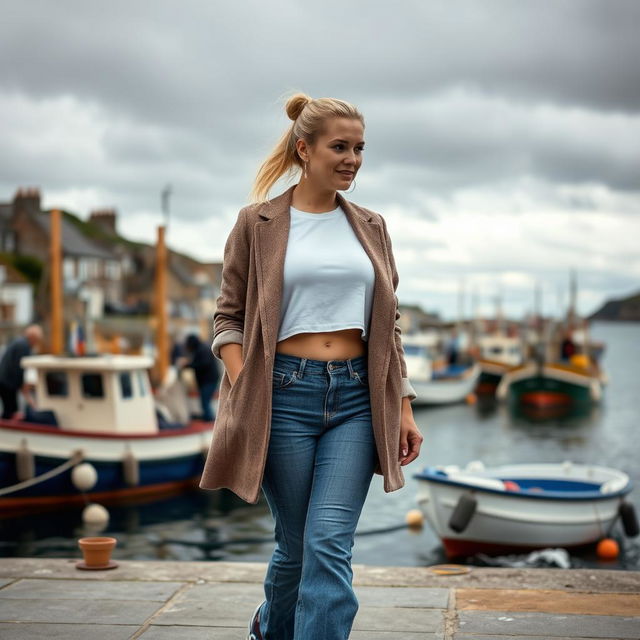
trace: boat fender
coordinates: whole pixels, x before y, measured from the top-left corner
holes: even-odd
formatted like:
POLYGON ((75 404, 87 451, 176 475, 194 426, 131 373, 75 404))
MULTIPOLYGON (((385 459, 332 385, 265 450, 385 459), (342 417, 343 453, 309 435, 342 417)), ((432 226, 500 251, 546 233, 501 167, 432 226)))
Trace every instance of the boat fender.
POLYGON ((131 451, 128 451, 124 456, 122 461, 123 469, 123 475, 125 483, 129 486, 135 486, 139 485, 140 478, 139 475, 139 462, 131 451))
POLYGON ((89 491, 94 488, 98 480, 98 474, 96 469, 91 463, 82 463, 74 467, 71 473, 72 484, 80 491, 89 491))
POLYGON ((477 500, 472 494, 462 494, 459 499, 449 520, 448 527, 456 533, 462 533, 467 527, 473 517, 477 507, 477 500))
POLYGON ((637 515, 633 504, 624 500, 619 507, 619 513, 626 536, 631 537, 636 537, 640 532, 637 515))
POLYGON ((21 482, 35 478, 35 457, 32 451, 28 447, 26 440, 22 439, 20 447, 16 452, 16 473, 18 481, 21 482))

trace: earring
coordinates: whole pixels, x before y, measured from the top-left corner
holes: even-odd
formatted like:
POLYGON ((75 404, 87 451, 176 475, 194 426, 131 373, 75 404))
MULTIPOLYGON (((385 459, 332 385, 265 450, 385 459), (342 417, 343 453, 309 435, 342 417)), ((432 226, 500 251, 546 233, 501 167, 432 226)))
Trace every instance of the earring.
POLYGON ((307 179, 307 161, 304 161, 304 165, 303 172, 304 178, 307 179))
POLYGON ((352 183, 352 187, 349 191, 345 191, 345 193, 351 193, 355 190, 356 186, 356 183, 355 178, 352 183))

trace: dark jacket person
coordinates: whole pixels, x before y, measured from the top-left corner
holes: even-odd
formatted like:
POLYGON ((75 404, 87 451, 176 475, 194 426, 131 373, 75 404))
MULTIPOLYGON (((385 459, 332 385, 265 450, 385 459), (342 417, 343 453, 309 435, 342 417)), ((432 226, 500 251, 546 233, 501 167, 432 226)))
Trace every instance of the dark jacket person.
POLYGON ((204 344, 194 333, 187 337, 185 345, 187 356, 190 359, 183 368, 193 368, 199 392, 202 409, 202 419, 206 421, 214 421, 214 415, 211 406, 211 399, 218 385, 219 379, 219 373, 216 361, 208 345, 204 344))
POLYGON ((41 326, 33 324, 27 327, 23 335, 15 339, 9 344, 0 360, 0 397, 2 401, 2 419, 12 418, 18 408, 18 391, 22 390, 28 403, 32 405, 33 401, 28 394, 28 387, 24 383, 24 370, 20 363, 22 358, 31 354, 33 347, 41 343, 43 336, 41 326))

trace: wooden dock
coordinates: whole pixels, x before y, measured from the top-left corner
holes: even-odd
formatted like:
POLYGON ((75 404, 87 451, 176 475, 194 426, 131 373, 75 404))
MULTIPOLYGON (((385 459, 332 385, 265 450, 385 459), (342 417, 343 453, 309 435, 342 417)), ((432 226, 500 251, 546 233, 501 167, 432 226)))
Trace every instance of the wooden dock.
MULTIPOLYGON (((640 572, 588 570, 516 569, 472 568, 467 575, 439 575, 428 568, 354 566, 354 582, 360 605, 350 640, 533 640, 640 639, 640 572)), ((264 563, 119 561, 119 568, 107 571, 81 571, 74 566, 77 559, 0 558, 0 637, 4 640, 62 639, 69 640, 120 640, 142 638, 146 640, 245 640, 247 619, 262 598, 262 582, 266 568, 264 563)))

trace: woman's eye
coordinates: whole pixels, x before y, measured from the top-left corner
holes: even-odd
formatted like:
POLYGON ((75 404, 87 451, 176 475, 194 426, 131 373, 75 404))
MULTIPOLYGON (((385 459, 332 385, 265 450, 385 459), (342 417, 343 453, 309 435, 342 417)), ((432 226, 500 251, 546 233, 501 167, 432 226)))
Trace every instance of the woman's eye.
POLYGON ((355 149, 356 153, 362 153, 364 151, 364 147, 356 147, 355 149))
POLYGON ((337 144, 332 147, 336 150, 341 151, 344 149, 344 145, 340 144, 337 144))

